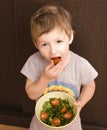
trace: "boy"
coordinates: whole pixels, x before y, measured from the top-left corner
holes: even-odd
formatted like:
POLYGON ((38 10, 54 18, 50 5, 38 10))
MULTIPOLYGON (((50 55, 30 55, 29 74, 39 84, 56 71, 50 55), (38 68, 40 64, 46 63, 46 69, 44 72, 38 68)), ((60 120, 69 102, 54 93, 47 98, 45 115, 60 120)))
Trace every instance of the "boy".
MULTIPOLYGON (((31 33, 34 45, 38 48, 39 51, 30 56, 21 71, 21 73, 25 75, 27 77, 26 82, 25 89, 30 99, 35 100, 36 100, 45 93, 49 92, 50 90, 52 91, 59 90, 60 86, 61 87, 61 91, 67 92, 73 96, 76 100, 76 104, 78 105, 80 111, 83 107, 92 97, 95 91, 95 84, 94 80, 97 76, 98 74, 96 71, 90 64, 87 60, 76 54, 71 51, 70 52, 69 45, 72 43, 74 34, 73 35, 73 30, 71 24, 71 17, 68 11, 64 10, 63 8, 49 5, 48 5, 41 8, 35 13, 34 14, 31 19, 31 33), (59 63, 54 64, 56 58, 57 59, 61 59, 57 62, 59 63), (81 92, 80 94, 80 90, 81 88, 81 92)), ((30 126, 30 130, 50 130, 46 126, 42 125, 37 119, 35 115, 34 116, 30 126)), ((78 115, 77 119, 74 123, 63 129, 64 130, 82 130, 81 125, 81 123, 79 115, 78 115)))

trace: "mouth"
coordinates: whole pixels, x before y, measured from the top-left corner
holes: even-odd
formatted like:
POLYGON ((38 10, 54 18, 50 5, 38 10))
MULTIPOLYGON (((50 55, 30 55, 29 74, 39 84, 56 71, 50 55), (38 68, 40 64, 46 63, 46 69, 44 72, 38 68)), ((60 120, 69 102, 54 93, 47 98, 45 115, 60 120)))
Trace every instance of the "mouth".
POLYGON ((54 63, 54 65, 58 64, 61 60, 61 59, 60 55, 59 57, 53 57, 52 59, 54 63))

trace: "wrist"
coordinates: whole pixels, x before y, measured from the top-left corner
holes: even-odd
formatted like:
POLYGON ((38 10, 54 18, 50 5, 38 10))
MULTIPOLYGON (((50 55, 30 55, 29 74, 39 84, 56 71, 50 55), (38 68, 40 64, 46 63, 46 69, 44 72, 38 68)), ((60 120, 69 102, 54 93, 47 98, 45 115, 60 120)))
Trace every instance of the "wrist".
POLYGON ((80 99, 79 98, 76 102, 76 103, 80 110, 83 108, 84 104, 84 102, 80 99))
POLYGON ((40 80, 44 83, 49 83, 50 81, 50 79, 43 75, 41 75, 40 80))

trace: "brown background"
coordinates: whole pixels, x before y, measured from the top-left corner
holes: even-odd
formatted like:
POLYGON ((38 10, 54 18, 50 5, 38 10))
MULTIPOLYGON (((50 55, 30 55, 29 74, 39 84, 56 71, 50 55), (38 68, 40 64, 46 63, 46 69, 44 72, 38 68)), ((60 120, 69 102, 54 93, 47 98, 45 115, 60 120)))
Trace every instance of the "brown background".
POLYGON ((59 5, 63 7, 73 13, 73 20, 75 33, 75 37, 72 46, 71 44, 71 49, 85 58, 89 60, 91 64, 95 67, 99 74, 98 78, 96 80, 97 87, 95 95, 93 99, 83 109, 81 113, 82 121, 83 126, 84 130, 107 130, 107 94, 106 96, 107 90, 107 54, 107 0, 4 0, 0 2, 0 123, 9 124, 26 127, 28 127, 32 116, 34 112, 34 108, 35 102, 28 99, 24 90, 25 77, 20 74, 20 70, 23 65, 28 57, 30 55, 34 52, 37 51, 34 47, 31 40, 29 22, 30 18, 34 11, 44 5, 49 4, 59 5))

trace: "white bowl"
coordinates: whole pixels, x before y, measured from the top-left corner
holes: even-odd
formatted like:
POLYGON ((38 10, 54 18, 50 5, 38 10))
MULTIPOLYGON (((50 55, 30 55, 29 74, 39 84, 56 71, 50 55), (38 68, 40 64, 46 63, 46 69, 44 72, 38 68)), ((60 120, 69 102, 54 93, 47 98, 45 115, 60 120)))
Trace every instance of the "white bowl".
POLYGON ((57 128, 56 129, 60 128, 60 129, 65 127, 69 125, 74 122, 76 117, 78 113, 78 109, 77 105, 74 104, 74 100, 75 101, 71 95, 64 92, 51 92, 49 93, 48 93, 42 96, 37 102, 35 108, 35 113, 39 121, 46 126, 50 128, 55 128, 53 129, 57 128), (52 126, 45 124, 42 120, 41 122, 40 116, 40 112, 41 114, 42 107, 44 103, 44 102, 49 101, 50 98, 56 98, 67 99, 70 105, 72 106, 73 104, 73 111, 74 115, 72 120, 71 121, 71 122, 66 125, 62 126, 52 126))

